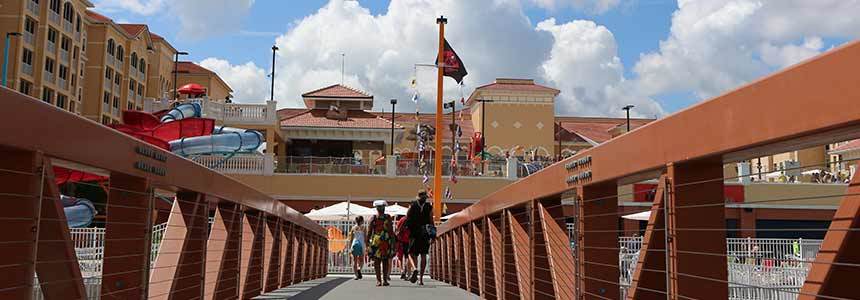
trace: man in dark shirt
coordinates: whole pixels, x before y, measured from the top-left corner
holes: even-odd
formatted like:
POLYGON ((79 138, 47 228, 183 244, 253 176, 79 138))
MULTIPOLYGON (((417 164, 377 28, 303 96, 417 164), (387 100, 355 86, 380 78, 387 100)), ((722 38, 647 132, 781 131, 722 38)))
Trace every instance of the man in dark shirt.
POLYGON ((406 225, 410 231, 410 243, 409 250, 415 264, 418 265, 420 256, 420 275, 418 270, 413 271, 410 281, 414 283, 418 281, 419 285, 423 285, 423 278, 427 263, 427 255, 429 251, 430 243, 430 238, 427 234, 425 227, 433 224, 432 215, 433 207, 427 200, 428 197, 426 191, 419 191, 417 200, 412 203, 407 213, 406 225))

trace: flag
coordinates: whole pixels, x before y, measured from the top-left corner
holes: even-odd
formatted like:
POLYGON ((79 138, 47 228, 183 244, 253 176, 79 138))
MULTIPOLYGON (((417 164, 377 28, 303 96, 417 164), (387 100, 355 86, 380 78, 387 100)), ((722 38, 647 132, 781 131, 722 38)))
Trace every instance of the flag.
POLYGON ((419 101, 419 95, 417 91, 416 91, 413 95, 411 99, 413 102, 418 103, 419 101))
POLYGON ((452 201, 452 194, 450 188, 451 187, 446 187, 445 191, 444 196, 445 199, 450 201, 451 199, 452 201))
MULTIPOLYGON (((454 79, 458 83, 462 83, 463 78, 468 74, 465 67, 462 62, 462 61, 447 41, 446 38, 444 42, 443 56, 442 61, 444 65, 443 70, 443 74, 454 79)), ((439 60, 438 58, 434 61, 438 64, 439 60)))

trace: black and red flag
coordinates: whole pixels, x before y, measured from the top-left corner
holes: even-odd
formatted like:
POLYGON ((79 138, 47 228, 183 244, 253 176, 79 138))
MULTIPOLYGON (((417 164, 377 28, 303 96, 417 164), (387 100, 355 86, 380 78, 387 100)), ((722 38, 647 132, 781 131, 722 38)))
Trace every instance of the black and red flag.
MULTIPOLYGON (((447 41, 446 38, 444 42, 443 59, 444 68, 443 74, 454 79, 458 84, 462 82, 463 78, 468 74, 465 67, 462 62, 462 61, 447 41)), ((437 56, 436 62, 439 61, 437 56)))

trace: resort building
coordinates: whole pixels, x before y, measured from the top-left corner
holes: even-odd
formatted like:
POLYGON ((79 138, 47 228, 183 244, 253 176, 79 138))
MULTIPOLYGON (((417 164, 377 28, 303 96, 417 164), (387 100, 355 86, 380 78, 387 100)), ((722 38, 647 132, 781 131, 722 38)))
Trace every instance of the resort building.
POLYGON ((171 97, 171 92, 174 86, 173 83, 174 62, 177 51, 165 38, 155 33, 150 32, 149 36, 152 42, 153 49, 149 54, 149 61, 148 72, 146 82, 146 86, 145 97, 155 99, 166 99, 171 97))
POLYGON ((7 69, 5 77, 7 87, 54 105, 62 109, 77 113, 81 112, 82 92, 87 60, 86 50, 88 42, 88 22, 85 11, 94 6, 89 0, 0 0, 2 9, 0 21, 0 31, 11 34, 9 48, 7 69))
MULTIPOLYGON (((198 84, 206 89, 206 93, 209 99, 222 102, 232 97, 231 94, 233 91, 228 84, 221 79, 216 73, 192 62, 186 61, 181 61, 176 65, 177 78, 178 82, 177 87, 181 87, 187 84, 198 84)), ((172 92, 172 86, 169 86, 170 91, 172 92)), ((172 98, 172 95, 168 95, 168 98, 172 98)))

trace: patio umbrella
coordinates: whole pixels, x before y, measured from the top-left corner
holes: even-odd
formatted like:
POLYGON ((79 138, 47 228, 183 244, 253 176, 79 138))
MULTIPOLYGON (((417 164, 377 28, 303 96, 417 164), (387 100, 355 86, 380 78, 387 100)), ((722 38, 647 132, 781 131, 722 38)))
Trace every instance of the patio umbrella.
POLYGON ((772 172, 765 175, 766 178, 777 178, 783 175, 781 171, 774 171, 776 172, 772 172))
POLYGON ((651 213, 651 211, 645 211, 637 213, 622 216, 622 218, 632 220, 644 221, 648 221, 650 217, 651 213))
POLYGON ((393 204, 395 205, 390 205, 385 208, 385 213, 389 215, 398 216, 404 216, 408 213, 408 208, 401 206, 397 204, 393 204))
POLYGON ((342 202, 330 206, 313 211, 304 215, 314 221, 347 221, 358 215, 365 216, 371 216, 375 214, 375 210, 355 204, 355 203, 342 202))
POLYGON ((813 169, 815 170, 810 170, 802 172, 801 174, 804 175, 812 175, 816 174, 821 173, 821 170, 819 169, 813 169))
POLYGON ((185 85, 184 85, 178 89, 177 90, 178 93, 183 94, 196 95, 201 94, 205 94, 206 92, 206 88, 201 85, 194 83, 190 83, 185 85))

